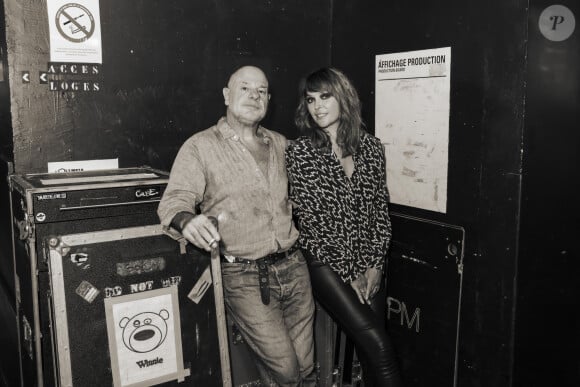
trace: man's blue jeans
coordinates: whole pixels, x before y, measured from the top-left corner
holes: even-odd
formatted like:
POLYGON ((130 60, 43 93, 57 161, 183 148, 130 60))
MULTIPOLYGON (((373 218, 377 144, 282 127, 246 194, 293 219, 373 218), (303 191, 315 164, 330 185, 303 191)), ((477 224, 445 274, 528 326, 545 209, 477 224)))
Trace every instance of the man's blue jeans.
POLYGON ((257 357, 263 381, 267 386, 298 386, 315 385, 314 360, 313 323, 315 309, 307 265, 301 251, 297 250, 286 259, 282 259, 269 267, 270 302, 267 306, 262 303, 258 279, 258 271, 255 263, 234 263, 222 262, 222 272, 225 302, 231 317, 236 324, 248 345, 257 357), (269 375, 263 375, 265 367, 269 375))

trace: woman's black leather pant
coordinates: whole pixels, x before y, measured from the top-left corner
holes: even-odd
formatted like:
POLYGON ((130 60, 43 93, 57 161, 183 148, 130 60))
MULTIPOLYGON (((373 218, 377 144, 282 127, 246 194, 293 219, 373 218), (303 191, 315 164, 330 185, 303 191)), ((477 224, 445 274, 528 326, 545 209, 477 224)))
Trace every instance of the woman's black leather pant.
POLYGON ((309 266, 314 297, 354 343, 363 371, 363 378, 365 387, 401 387, 402 383, 393 346, 385 328, 384 317, 386 300, 379 295, 385 291, 376 296, 373 303, 376 308, 360 303, 350 284, 346 284, 328 266, 318 262, 313 262, 309 266))

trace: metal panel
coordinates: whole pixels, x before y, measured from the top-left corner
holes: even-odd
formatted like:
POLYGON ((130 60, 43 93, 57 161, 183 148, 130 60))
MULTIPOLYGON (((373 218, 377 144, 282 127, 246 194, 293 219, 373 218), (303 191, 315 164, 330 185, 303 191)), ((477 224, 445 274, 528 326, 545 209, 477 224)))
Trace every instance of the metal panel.
POLYGON ((455 386, 456 382, 457 350, 463 262, 464 230, 460 227, 407 216, 394 213, 392 219, 394 233, 388 262, 387 279, 388 288, 387 307, 388 329, 399 355, 405 386, 455 386))

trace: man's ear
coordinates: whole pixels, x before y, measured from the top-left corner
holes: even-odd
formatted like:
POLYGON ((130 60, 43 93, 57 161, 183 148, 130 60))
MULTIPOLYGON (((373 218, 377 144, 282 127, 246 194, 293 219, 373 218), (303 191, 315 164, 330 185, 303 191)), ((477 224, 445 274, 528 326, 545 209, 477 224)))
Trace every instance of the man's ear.
POLYGON ((229 99, 230 89, 228 87, 224 87, 222 91, 223 93, 224 98, 224 102, 226 106, 229 106, 229 99))

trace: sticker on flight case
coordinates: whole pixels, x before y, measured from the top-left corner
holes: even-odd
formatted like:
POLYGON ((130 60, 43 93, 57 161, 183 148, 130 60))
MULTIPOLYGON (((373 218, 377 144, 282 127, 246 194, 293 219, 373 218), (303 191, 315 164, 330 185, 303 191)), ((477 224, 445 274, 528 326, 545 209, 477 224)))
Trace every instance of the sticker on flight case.
POLYGON ((137 188, 134 194, 136 199, 139 200, 149 200, 159 198, 161 197, 161 188, 158 186, 151 186, 149 187, 137 188))
POLYGON ((118 275, 123 277, 135 275, 141 275, 146 273, 159 272, 164 270, 166 266, 166 261, 164 257, 155 257, 151 258, 144 258, 131 261, 121 262, 116 263, 116 271, 118 275))
POLYGON ((200 302, 206 292, 212 284, 212 279, 210 270, 209 265, 202 274, 194 286, 189 293, 187 297, 197 304, 200 302))
POLYGON ((71 253, 70 258, 72 263, 74 263, 78 265, 84 263, 88 260, 88 254, 84 253, 71 253))
POLYGON ((67 194, 62 192, 57 192, 59 193, 54 193, 40 194, 36 196, 36 197, 38 201, 47 200, 61 199, 65 199, 67 198, 67 194))
POLYGON ((183 367, 183 360, 180 318, 177 286, 167 287, 139 293, 104 299, 107 324, 107 331, 114 386, 144 386, 153 381, 157 384, 162 382, 176 380, 180 382, 190 375, 190 370, 183 367))
POLYGON ((84 280, 83 280, 76 289, 75 292, 84 299, 88 302, 91 303, 93 302, 100 292, 99 290, 90 283, 84 280))
POLYGON ((36 214, 36 217, 35 217, 38 222, 44 222, 46 219, 46 214, 42 212, 40 212, 36 214))

